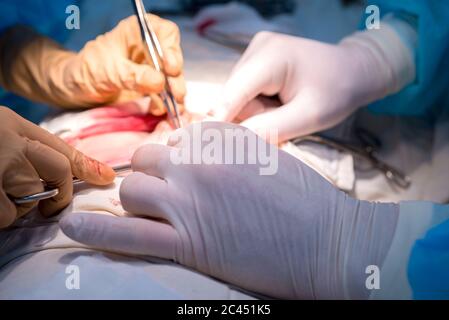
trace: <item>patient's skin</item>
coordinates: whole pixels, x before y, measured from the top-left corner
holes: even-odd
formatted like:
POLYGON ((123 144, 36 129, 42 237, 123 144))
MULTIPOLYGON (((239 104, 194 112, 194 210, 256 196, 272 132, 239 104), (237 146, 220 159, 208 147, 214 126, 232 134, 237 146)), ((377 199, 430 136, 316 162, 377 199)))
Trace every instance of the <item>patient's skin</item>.
MULTIPOLYGON (((103 117, 98 123, 88 127, 87 130, 81 130, 79 135, 67 138, 68 142, 87 155, 95 159, 106 163, 112 166, 116 166, 130 163, 132 157, 135 151, 141 146, 149 143, 166 144, 169 136, 173 129, 165 118, 152 116, 128 116, 124 117, 120 113, 120 117, 112 118, 105 122, 103 117)), ((184 112, 181 116, 184 125, 203 120, 205 116, 184 112)), ((105 110, 98 109, 100 113, 105 110)))

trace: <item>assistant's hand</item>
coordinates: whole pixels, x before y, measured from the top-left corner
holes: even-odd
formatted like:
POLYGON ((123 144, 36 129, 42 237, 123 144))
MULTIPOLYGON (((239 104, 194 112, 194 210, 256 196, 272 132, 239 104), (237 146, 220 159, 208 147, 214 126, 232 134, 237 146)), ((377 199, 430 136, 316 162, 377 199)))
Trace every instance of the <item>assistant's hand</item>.
MULTIPOLYGON (((157 94, 164 88, 164 78, 145 59, 143 43, 137 18, 133 16, 122 21, 111 31, 87 43, 79 53, 66 51, 53 41, 38 34, 27 28, 21 27, 14 28, 4 34, 0 42, 0 48, 4 53, 0 65, 0 84, 10 90, 36 101, 44 102, 61 107, 87 107, 116 101, 122 93, 130 91, 140 94, 157 94)), ((148 16, 160 41, 164 54, 164 67, 168 75, 176 100, 182 104, 185 93, 185 85, 183 75, 183 59, 180 43, 180 35, 178 27, 172 22, 153 15, 148 16)), ((163 109, 158 110, 155 103, 153 110, 158 116, 163 109)))
POLYGON ((333 45, 307 39, 267 32, 263 32, 256 35, 249 47, 235 67, 225 87, 224 97, 225 103, 214 111, 217 120, 244 120, 243 125, 257 132, 262 130, 279 129, 279 142, 329 128, 346 118, 358 108, 399 90, 414 78, 414 63, 409 49, 401 43, 399 36, 384 22, 380 31, 361 32, 347 38, 337 45, 333 45), (281 106, 273 104, 268 100, 259 99, 258 96, 273 96, 277 94, 281 102, 281 106))
POLYGON ((24 204, 16 206, 10 198, 18 198, 45 191, 40 179, 44 180, 49 188, 59 188, 59 194, 53 198, 39 202, 39 208, 41 213, 46 216, 50 216, 67 206, 71 200, 73 188, 73 175, 95 185, 106 185, 112 182, 115 176, 114 171, 109 167, 83 155, 60 139, 41 128, 22 118, 6 107, 0 107, 0 229, 8 226, 32 209, 37 203, 24 204))
MULTIPOLYGON (((66 71, 70 82, 81 84, 81 94, 91 101, 101 103, 115 99, 122 90, 129 90, 138 92, 142 94, 152 94, 161 92, 164 86, 164 78, 145 59, 143 42, 137 18, 133 16, 122 21, 111 31, 86 44, 73 63, 67 65, 66 71), (89 72, 91 76, 87 76, 89 72)), ((182 104, 185 94, 185 84, 183 74, 183 58, 180 43, 180 34, 177 25, 172 22, 153 15, 147 15, 161 43, 165 60, 163 61, 165 70, 172 78, 169 80, 175 97, 178 102, 182 104)))
POLYGON ((200 150, 185 141, 170 139, 169 146, 147 145, 136 152, 132 161, 135 172, 126 178, 121 185, 120 196, 124 209, 142 218, 120 218, 84 213, 69 215, 60 224, 64 232, 74 240, 99 248, 121 252, 155 256, 170 259, 227 282, 258 293, 280 298, 368 298, 369 292, 365 286, 365 269, 370 264, 381 265, 392 240, 397 218, 397 206, 392 204, 377 204, 354 200, 336 189, 308 166, 284 152, 271 147, 249 130, 243 131, 242 127, 224 123, 208 122, 189 126, 184 132, 191 138, 195 132, 207 137, 200 150), (224 160, 226 152, 244 151, 244 159, 254 158, 256 151, 272 149, 270 156, 279 166, 274 175, 260 175, 261 161, 239 165, 209 164, 173 164, 171 154, 199 152, 207 154, 205 147, 211 143, 210 137, 226 143, 220 145, 224 160), (234 134, 238 131, 246 135, 247 140, 257 143, 234 146, 234 134))

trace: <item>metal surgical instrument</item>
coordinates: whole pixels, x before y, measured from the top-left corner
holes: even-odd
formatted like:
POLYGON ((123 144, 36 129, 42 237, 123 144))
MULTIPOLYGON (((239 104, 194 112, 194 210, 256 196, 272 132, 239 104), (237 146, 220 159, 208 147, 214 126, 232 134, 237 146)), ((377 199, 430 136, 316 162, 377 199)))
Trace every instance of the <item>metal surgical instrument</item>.
POLYGON ((381 171, 389 181, 390 181, 401 188, 406 189, 411 185, 411 181, 409 177, 397 169, 387 164, 381 160, 374 154, 378 145, 377 139, 374 139, 369 133, 364 130, 360 130, 358 136, 363 145, 359 146, 346 142, 340 141, 336 139, 319 135, 311 135, 297 138, 291 141, 296 145, 306 142, 310 142, 324 145, 342 152, 346 152, 363 159, 367 161, 375 168, 381 171))
POLYGON ((165 88, 160 94, 160 96, 166 109, 169 119, 176 128, 182 128, 182 123, 179 114, 178 106, 174 98, 168 78, 163 67, 163 53, 162 48, 155 32, 147 16, 147 12, 142 1, 143 0, 133 0, 134 7, 139 23, 142 37, 145 49, 145 54, 148 61, 152 61, 153 65, 156 70, 164 75, 165 81, 165 88))
MULTIPOLYGON (((52 198, 59 194, 59 189, 56 188, 52 189, 47 189, 43 192, 30 195, 18 198, 12 198, 13 202, 17 205, 21 205, 36 202, 43 200, 52 198)), ((130 163, 125 165, 119 166, 113 168, 117 175, 119 175, 131 171, 132 169, 130 163)), ((73 179, 73 185, 75 186, 80 185, 86 183, 85 181, 78 179, 73 179)), ((43 185, 46 187, 45 181, 42 181, 43 185)))

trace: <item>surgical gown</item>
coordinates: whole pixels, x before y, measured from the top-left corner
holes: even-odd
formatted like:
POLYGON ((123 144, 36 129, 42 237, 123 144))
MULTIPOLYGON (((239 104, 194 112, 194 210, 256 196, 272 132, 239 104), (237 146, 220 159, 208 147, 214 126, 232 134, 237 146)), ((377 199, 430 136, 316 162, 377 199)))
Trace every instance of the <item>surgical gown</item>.
MULTIPOLYGON (((69 15, 65 12, 68 5, 76 5, 81 1, 73 0, 24 0, 20 1, 14 0, 0 0, 0 35, 5 29, 18 24, 26 25, 31 27, 40 33, 50 37, 58 42, 63 43, 67 38, 69 34, 65 21, 69 15)), ((0 104, 8 107, 24 117, 36 123, 40 122, 48 113, 50 109, 44 105, 38 105, 14 94, 4 91, 0 86, 0 104)))
MULTIPOLYGON (((373 0, 369 3, 378 6, 382 16, 391 13, 398 17, 402 18, 416 28, 418 36, 418 42, 415 54, 417 75, 414 82, 397 94, 388 97, 371 105, 370 109, 376 112, 401 115, 437 117, 443 108, 449 108, 449 1, 433 0, 373 0)), ((449 299, 449 219, 431 229, 420 239, 414 245, 409 259, 408 274, 409 281, 413 291, 413 299, 449 299)), ((435 211, 449 211, 449 206, 435 206, 435 211)))
POLYGON ((370 0, 369 3, 378 6, 382 16, 392 13, 399 17, 404 19, 417 29, 418 37, 418 43, 415 54, 417 75, 415 81, 397 94, 388 97, 371 105, 371 110, 381 113, 418 116, 437 115, 439 108, 449 108, 449 1, 435 0, 370 0))

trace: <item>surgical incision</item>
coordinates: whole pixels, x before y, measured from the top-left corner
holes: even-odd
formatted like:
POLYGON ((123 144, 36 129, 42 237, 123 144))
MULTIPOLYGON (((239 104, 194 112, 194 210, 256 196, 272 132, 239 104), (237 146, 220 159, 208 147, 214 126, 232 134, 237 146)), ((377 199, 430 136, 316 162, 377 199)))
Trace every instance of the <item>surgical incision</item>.
MULTIPOLYGON (((48 125, 49 129, 59 135, 68 143, 90 157, 113 166, 129 163, 136 149, 147 143, 166 143, 169 135, 173 129, 167 120, 165 116, 154 116, 141 106, 145 103, 141 101, 134 101, 111 106, 102 107, 74 114, 67 114, 59 118, 53 119, 48 125)), ((184 125, 202 120, 202 116, 185 111, 182 115, 184 125)))

